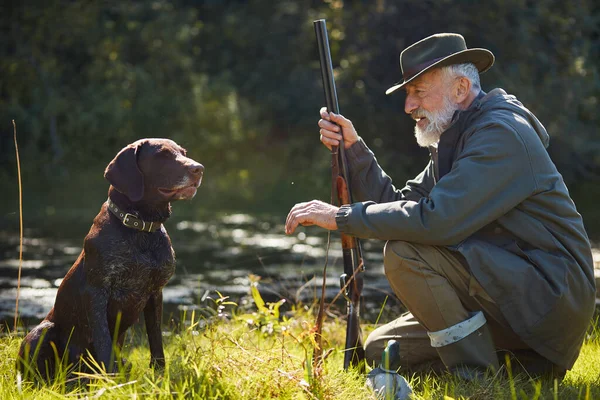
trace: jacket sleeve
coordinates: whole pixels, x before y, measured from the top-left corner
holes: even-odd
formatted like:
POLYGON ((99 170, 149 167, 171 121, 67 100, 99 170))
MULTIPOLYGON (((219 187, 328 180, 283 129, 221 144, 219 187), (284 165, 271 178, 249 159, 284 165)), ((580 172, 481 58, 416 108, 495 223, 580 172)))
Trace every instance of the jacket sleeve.
POLYGON ((526 147, 519 133, 508 125, 492 124, 478 130, 466 140, 464 148, 454 163, 450 172, 440 179, 431 191, 429 196, 416 201, 406 199, 382 203, 367 201, 342 207, 336 217, 339 230, 344 233, 363 238, 378 238, 384 240, 401 240, 434 245, 456 245, 481 228, 509 211, 536 191, 536 182, 526 147))
POLYGON ((346 152, 351 180, 350 183, 354 201, 374 201, 378 203, 382 203, 403 200, 419 201, 423 197, 427 197, 434 184, 433 164, 430 162, 426 167, 418 176, 411 180, 407 181, 405 187, 399 190, 393 185, 392 180, 383 170, 379 165, 373 153, 366 145, 361 138, 359 141, 349 148, 346 152))

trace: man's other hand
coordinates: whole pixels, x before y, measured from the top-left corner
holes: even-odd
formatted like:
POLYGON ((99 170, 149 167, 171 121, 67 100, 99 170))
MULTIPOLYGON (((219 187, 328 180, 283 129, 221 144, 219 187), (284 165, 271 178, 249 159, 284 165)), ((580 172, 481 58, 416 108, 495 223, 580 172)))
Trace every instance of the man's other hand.
POLYGON ((287 217, 285 227, 285 234, 293 234, 298 225, 308 226, 315 225, 328 230, 337 230, 337 224, 335 218, 337 212, 339 208, 328 203, 317 200, 313 200, 309 202, 296 204, 290 211, 287 217))

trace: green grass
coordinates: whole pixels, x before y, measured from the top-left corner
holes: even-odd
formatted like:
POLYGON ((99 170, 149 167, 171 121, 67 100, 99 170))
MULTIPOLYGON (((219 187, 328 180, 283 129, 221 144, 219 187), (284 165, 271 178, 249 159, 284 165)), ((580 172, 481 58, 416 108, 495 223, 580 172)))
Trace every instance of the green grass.
MULTIPOLYGON (((18 381, 15 369, 15 359, 22 336, 6 335, 0 339, 0 399, 69 399, 73 398, 136 399, 222 399, 373 399, 372 393, 364 386, 365 378, 354 371, 346 372, 342 371, 344 323, 341 319, 327 319, 323 331, 326 348, 332 349, 325 361, 320 378, 312 379, 305 362, 311 359, 314 317, 313 310, 304 308, 295 309, 283 316, 279 314, 279 304, 254 304, 253 311, 244 311, 222 298, 216 298, 215 305, 181 317, 185 322, 180 330, 174 328, 164 337, 167 365, 163 372, 149 368, 149 353, 143 328, 132 329, 128 335, 122 354, 132 365, 129 372, 122 371, 114 375, 100 375, 91 379, 87 385, 66 379, 64 373, 56 382, 40 385, 18 381)), ((461 382, 448 375, 415 375, 406 377, 413 387, 417 399, 600 399, 600 335, 597 327, 591 328, 578 361, 562 382, 532 380, 522 375, 510 378, 493 377, 484 382, 474 383, 461 382)), ((373 327, 365 326, 365 334, 373 327)))

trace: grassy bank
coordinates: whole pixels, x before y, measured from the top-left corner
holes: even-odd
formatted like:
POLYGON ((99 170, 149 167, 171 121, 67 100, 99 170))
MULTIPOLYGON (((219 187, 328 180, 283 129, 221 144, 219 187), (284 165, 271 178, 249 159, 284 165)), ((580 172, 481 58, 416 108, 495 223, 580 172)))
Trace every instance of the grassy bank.
MULTIPOLYGON (((113 376, 100 376, 91 380, 87 386, 62 379, 52 384, 39 386, 17 380, 14 363, 21 337, 10 335, 0 338, 0 399, 33 399, 101 398, 105 399, 146 398, 160 399, 164 398, 285 399, 371 399, 373 394, 364 386, 364 377, 355 372, 342 371, 344 323, 340 319, 328 318, 323 329, 327 349, 332 349, 327 358, 321 376, 317 379, 312 378, 305 361, 311 358, 314 318, 311 310, 304 307, 279 316, 278 304, 255 304, 246 310, 228 303, 227 299, 216 297, 211 307, 201 308, 182 316, 180 327, 171 327, 164 338, 167 365, 164 371, 156 371, 148 367, 149 353, 143 328, 132 330, 128 335, 122 354, 131 364, 129 372, 123 371, 113 376)), ((525 375, 508 378, 497 377, 481 383, 466 383, 457 381, 450 376, 416 375, 406 377, 414 388, 417 399, 437 399, 458 398, 487 399, 600 399, 600 344, 599 329, 591 328, 580 357, 573 370, 569 371, 563 382, 530 380, 525 375)), ((365 327, 366 334, 370 327, 365 327)))

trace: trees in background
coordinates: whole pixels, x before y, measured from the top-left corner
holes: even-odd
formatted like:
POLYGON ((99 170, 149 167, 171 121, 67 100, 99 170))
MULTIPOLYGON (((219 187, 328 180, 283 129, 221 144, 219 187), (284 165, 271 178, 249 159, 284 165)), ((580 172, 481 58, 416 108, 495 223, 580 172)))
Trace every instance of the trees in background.
POLYGON ((403 114, 403 95, 385 96, 385 89, 400 80, 398 56, 403 47, 440 30, 463 33, 470 47, 487 47, 497 56, 495 67, 481 77, 484 88, 502 87, 515 94, 540 118, 551 134, 550 152, 571 188, 578 188, 597 176, 600 163, 598 102, 600 98, 600 9, 596 1, 521 0, 465 1, 340 1, 281 0, 277 1, 156 0, 149 2, 94 2, 55 0, 34 3, 12 0, 0 4, 0 133, 0 186, 12 191, 15 179, 11 118, 17 121, 25 179, 31 191, 47 194, 76 185, 88 185, 90 194, 106 190, 102 169, 121 147, 141 137, 169 137, 182 144, 207 167, 203 195, 207 204, 229 208, 286 210, 294 201, 329 196, 329 158, 318 142, 317 111, 324 102, 312 20, 327 18, 342 114, 350 118, 398 186, 422 168, 427 153, 417 147, 412 135, 412 121, 403 114))

